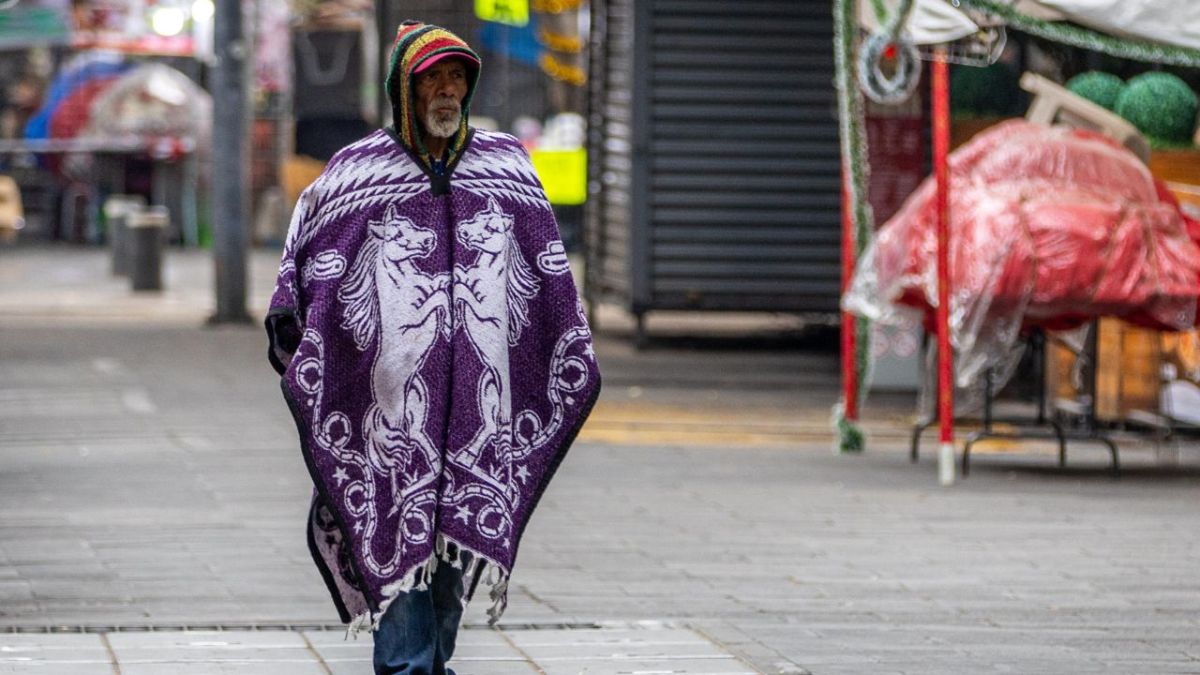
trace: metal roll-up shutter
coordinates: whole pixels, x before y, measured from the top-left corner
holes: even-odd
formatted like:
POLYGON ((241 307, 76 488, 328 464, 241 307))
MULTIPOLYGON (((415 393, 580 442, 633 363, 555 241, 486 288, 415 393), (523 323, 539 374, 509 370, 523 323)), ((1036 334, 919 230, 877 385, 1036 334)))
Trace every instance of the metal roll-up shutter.
POLYGON ((592 192, 588 224, 589 295, 619 301, 636 314, 657 310, 701 309, 836 313, 840 291, 840 168, 833 72, 832 19, 830 3, 772 0, 596 0, 593 11, 591 110, 592 192))
POLYGON ((603 297, 626 303, 631 299, 633 266, 631 245, 633 228, 632 201, 633 157, 633 126, 634 0, 604 0, 594 3, 592 11, 592 36, 590 59, 589 173, 590 193, 586 216, 585 235, 587 262, 587 290, 590 301, 603 297))
POLYGON ((836 312, 839 294, 840 169, 834 101, 831 4, 790 0, 657 0, 650 5, 650 181, 651 306, 836 312))

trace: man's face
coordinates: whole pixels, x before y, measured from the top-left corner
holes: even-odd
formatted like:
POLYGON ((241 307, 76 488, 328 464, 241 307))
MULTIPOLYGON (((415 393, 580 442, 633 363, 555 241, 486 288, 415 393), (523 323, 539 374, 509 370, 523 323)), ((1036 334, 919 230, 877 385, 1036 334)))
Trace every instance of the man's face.
POLYGON ((467 69, 463 61, 456 58, 445 58, 415 76, 415 114, 427 133, 436 137, 449 138, 457 132, 461 118, 461 104, 468 91, 467 69))

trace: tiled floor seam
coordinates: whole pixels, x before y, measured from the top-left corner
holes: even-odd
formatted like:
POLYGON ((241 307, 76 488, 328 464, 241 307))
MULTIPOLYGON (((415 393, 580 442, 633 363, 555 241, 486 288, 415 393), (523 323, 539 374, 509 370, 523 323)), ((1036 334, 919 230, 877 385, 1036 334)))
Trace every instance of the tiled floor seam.
POLYGON ((535 662, 527 652, 520 647, 502 630, 497 630, 496 633, 515 651, 523 658, 532 671, 540 675, 546 675, 545 671, 535 662))
POLYGON ((750 661, 740 655, 739 651, 732 648, 701 627, 697 626, 688 626, 688 628, 697 634, 713 643, 721 650, 730 655, 740 663, 753 672, 760 673, 757 667, 753 665, 750 661))
POLYGON ((122 675, 118 658, 107 636, 104 632, 97 634, 108 655, 112 667, 113 675, 122 675))
POLYGON ((327 675, 333 675, 333 671, 326 662, 322 655, 313 644, 305 631, 297 631, 304 643, 307 649, 315 658, 322 671, 327 675))

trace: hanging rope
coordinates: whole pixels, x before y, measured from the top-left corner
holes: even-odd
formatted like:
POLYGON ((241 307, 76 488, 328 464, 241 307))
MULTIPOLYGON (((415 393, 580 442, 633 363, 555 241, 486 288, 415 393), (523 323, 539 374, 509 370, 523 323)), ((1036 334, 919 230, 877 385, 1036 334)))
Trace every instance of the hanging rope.
POLYGON ((1046 21, 1021 13, 1008 4, 995 0, 957 0, 963 7, 982 11, 1002 19, 1013 28, 1036 36, 1067 45, 1082 48, 1120 58, 1175 66, 1200 67, 1200 50, 1189 48, 1122 38, 1100 33, 1072 23, 1046 21))
MULTIPOLYGON (((843 289, 848 284, 855 262, 868 243, 873 229, 873 218, 867 198, 868 173, 867 148, 863 103, 854 68, 855 43, 858 30, 856 0, 834 0, 834 31, 836 78, 844 188, 843 203, 843 289)), ((869 367, 870 324, 867 320, 843 313, 842 331, 843 397, 833 410, 834 423, 838 433, 838 450, 842 452, 858 452, 865 448, 865 436, 857 422, 859 408, 869 367)))
POLYGON ((882 28, 868 37, 862 46, 857 62, 859 83, 866 95, 873 101, 883 104, 897 104, 909 99, 919 84, 922 67, 918 48, 903 31, 914 7, 914 0, 901 0, 897 10, 889 16, 882 0, 872 0, 874 12, 882 28), (892 76, 884 72, 884 61, 892 61, 892 76))

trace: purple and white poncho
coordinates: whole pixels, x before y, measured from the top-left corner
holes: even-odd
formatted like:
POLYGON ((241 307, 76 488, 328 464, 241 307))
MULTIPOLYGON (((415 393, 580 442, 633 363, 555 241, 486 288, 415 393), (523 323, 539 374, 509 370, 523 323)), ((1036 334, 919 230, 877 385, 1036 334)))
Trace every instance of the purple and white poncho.
POLYGON ((523 531, 540 497, 597 398, 600 382, 589 330, 550 206, 524 149, 509 135, 472 130, 448 175, 437 179, 392 130, 380 130, 340 151, 300 199, 292 220, 267 321, 273 366, 281 373, 283 392, 298 427, 302 451, 316 488, 309 516, 309 545, 344 623, 375 624, 397 594, 423 587, 438 564, 460 565, 469 552, 468 590, 480 580, 491 583, 493 621, 505 609, 507 583, 523 531))

